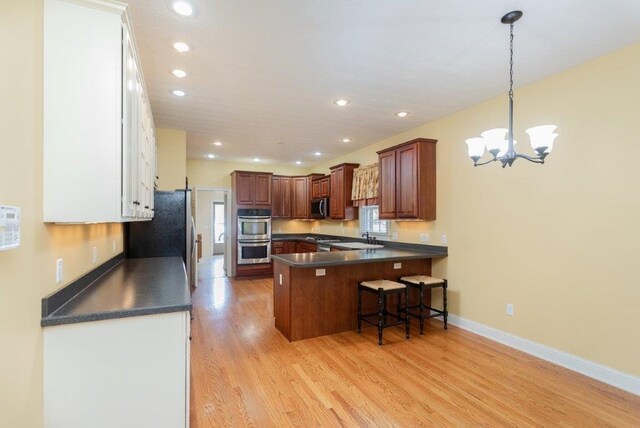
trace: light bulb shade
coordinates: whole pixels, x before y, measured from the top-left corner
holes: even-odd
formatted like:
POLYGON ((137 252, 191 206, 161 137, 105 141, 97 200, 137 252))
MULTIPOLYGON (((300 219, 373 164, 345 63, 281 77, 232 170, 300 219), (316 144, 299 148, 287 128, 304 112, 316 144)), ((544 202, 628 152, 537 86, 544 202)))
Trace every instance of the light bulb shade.
POLYGON ((507 133, 509 129, 503 128, 497 128, 484 131, 481 135, 485 141, 487 150, 492 151, 490 150, 501 149, 507 133))
POLYGON ((478 137, 470 138, 465 141, 468 146, 468 153, 471 158, 475 157, 479 158, 483 156, 485 149, 486 142, 484 138, 478 137))
POLYGON ((531 145, 534 150, 540 149, 546 147, 544 153, 550 153, 552 150, 554 141, 558 134, 554 133, 557 127, 558 126, 552 125, 543 125, 527 129, 526 131, 529 136, 531 141, 531 145))
MULTIPOLYGON (((498 147, 499 151, 497 155, 497 157, 501 157, 505 155, 507 153, 508 149, 509 142, 507 138, 503 140, 499 141, 498 147)), ((513 139, 514 148, 517 143, 517 141, 513 139)))

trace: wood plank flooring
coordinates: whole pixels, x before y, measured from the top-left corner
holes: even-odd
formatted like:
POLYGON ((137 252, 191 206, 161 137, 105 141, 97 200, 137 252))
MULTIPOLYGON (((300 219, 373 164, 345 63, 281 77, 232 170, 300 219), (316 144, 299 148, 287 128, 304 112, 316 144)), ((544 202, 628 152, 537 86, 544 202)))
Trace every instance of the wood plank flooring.
POLYGON ((451 326, 448 331, 443 331, 441 322, 433 320, 427 324, 425 335, 420 337, 413 322, 411 340, 405 341, 402 327, 385 329, 383 348, 377 345, 375 328, 365 329, 362 335, 350 332, 289 343, 274 327, 271 279, 237 280, 204 277, 194 295, 194 318, 192 326, 191 370, 191 426, 195 428, 240 426, 408 426, 562 426, 593 427, 597 426, 640 427, 640 398, 586 377, 451 326))

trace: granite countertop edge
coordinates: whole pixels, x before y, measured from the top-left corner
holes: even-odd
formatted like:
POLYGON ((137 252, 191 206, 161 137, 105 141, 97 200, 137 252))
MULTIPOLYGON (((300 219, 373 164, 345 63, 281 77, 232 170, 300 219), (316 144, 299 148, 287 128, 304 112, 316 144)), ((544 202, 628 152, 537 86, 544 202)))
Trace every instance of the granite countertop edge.
MULTIPOLYGON (((363 258, 344 260, 334 260, 294 261, 287 258, 287 254, 271 256, 272 260, 277 261, 290 266, 299 268, 322 267, 369 263, 394 261, 429 258, 440 258, 447 257, 447 253, 432 252, 405 251, 407 254, 383 256, 376 258, 367 258, 366 255, 371 253, 371 251, 385 251, 385 249, 380 249, 376 250, 353 250, 330 253, 323 254, 334 254, 338 255, 342 253, 350 253, 344 257, 351 256, 353 252, 363 252, 363 258)), ((331 256, 335 258, 340 256, 331 256)))
POLYGON ((185 305, 173 305, 169 306, 144 308, 116 311, 99 312, 81 315, 70 315, 56 316, 54 313, 47 317, 41 319, 41 327, 48 327, 69 324, 73 324, 96 321, 125 318, 148 315, 161 314, 176 312, 192 311, 192 303, 185 305))

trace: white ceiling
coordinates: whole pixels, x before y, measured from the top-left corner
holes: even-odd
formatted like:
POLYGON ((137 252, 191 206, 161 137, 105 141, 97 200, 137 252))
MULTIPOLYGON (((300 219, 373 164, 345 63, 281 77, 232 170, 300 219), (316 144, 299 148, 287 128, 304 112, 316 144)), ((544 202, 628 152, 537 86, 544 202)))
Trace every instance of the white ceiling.
POLYGON ((191 0, 197 10, 196 17, 184 18, 171 11, 171 0, 129 0, 131 15, 156 126, 187 130, 189 158, 201 158, 213 152, 222 160, 252 162, 254 156, 269 164, 288 164, 301 159, 304 167, 336 157, 507 91, 508 77, 508 26, 498 22, 504 13, 520 8, 525 14, 515 26, 515 87, 541 78, 629 44, 640 42, 640 0, 532 0, 510 1, 488 0, 191 0), (194 50, 180 55, 171 45, 178 40, 191 44, 194 50), (180 80, 169 73, 174 68, 184 69, 189 75, 180 80), (344 109, 333 104, 332 100, 343 97, 352 101, 344 109), (183 99, 171 95, 171 89, 183 89, 187 94, 183 99), (404 109, 411 114, 402 120, 394 114, 404 109), (224 142, 220 148, 211 144, 216 140, 224 142), (340 142, 345 136, 353 140, 348 144, 340 142), (316 150, 324 154, 319 159, 313 155, 316 150))

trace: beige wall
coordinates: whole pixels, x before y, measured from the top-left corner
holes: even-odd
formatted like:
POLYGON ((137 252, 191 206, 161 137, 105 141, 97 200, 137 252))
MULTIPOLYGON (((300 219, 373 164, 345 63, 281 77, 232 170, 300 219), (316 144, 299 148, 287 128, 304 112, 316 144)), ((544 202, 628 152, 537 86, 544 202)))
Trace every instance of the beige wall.
POLYGON ((42 423, 42 363, 41 298, 93 268, 92 259, 92 246, 98 247, 99 263, 112 257, 112 241, 116 241, 117 253, 122 252, 122 226, 115 224, 106 224, 82 226, 45 225, 42 221, 43 212, 42 205, 42 111, 43 105, 42 70, 42 18, 43 8, 41 0, 23 0, 0 2, 0 49, 3 59, 0 64, 0 120, 2 159, 7 160, 0 169, 0 204, 22 207, 22 244, 18 249, 0 252, 0 427, 40 427, 42 423), (55 284, 55 262, 57 258, 64 258, 64 284, 55 284))
MULTIPOLYGON (((507 101, 506 94, 331 161, 314 170, 327 171, 329 166, 345 161, 367 164, 376 160, 375 150, 420 137, 437 138, 438 174, 437 222, 393 222, 401 241, 419 242, 419 232, 430 231, 432 243, 442 233, 448 233, 449 258, 435 265, 435 273, 450 278, 451 311, 461 316, 637 376, 640 372, 640 316, 637 305, 640 300, 640 271, 634 266, 640 251, 640 143, 640 45, 635 45, 515 90, 515 138, 520 141, 518 151, 532 153, 524 129, 541 124, 557 124, 559 134, 554 151, 542 167, 519 159, 512 168, 502 169, 498 164, 474 168, 467 155, 464 140, 491 128, 507 125, 507 101), (515 304, 515 317, 505 315, 505 303, 515 304)), ((323 232, 339 232, 340 223, 318 222, 314 227, 323 232)), ((356 227, 358 222, 350 222, 346 234, 356 227)))
POLYGON ((158 148, 157 160, 158 190, 173 190, 185 187, 186 167, 186 131, 180 130, 156 128, 157 150, 158 148))
POLYGON ((304 168, 270 165, 257 163, 251 164, 235 162, 228 162, 212 160, 201 160, 187 159, 187 174, 189 178, 190 186, 231 187, 231 172, 235 170, 242 170, 266 172, 273 172, 274 174, 289 175, 295 175, 308 174, 304 168))

